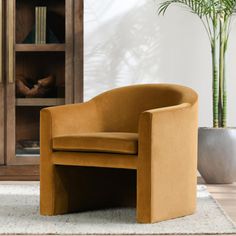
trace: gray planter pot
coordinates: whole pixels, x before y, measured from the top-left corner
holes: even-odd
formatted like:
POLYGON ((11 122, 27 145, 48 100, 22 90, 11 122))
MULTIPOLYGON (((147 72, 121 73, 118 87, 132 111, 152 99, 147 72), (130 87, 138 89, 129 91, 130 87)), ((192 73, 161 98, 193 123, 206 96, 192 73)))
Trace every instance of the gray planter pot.
POLYGON ((222 184, 226 184, 233 183, 236 179, 236 128, 199 128, 198 141, 198 170, 204 179, 207 183, 222 184))

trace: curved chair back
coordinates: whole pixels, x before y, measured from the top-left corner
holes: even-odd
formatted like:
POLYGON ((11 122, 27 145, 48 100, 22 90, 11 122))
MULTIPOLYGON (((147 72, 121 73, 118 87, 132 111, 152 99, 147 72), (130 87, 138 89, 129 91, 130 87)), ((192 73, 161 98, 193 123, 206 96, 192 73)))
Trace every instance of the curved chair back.
POLYGON ((103 93, 92 99, 95 103, 97 108, 100 124, 103 132, 138 132, 138 127, 139 117, 141 113, 147 110, 177 105, 184 103, 188 103, 192 105, 197 101, 197 94, 190 88, 178 85, 168 84, 144 84, 142 85, 135 85, 123 87, 111 90, 107 92, 103 93))

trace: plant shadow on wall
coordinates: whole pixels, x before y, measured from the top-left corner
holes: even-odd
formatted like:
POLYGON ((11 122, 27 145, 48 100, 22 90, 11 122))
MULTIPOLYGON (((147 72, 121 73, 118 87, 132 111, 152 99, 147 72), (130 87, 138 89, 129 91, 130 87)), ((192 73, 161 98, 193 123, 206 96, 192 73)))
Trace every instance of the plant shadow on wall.
POLYGON ((202 28, 197 19, 186 23, 186 15, 178 12, 173 12, 171 19, 164 19, 158 16, 158 8, 159 0, 141 0, 136 3, 132 0, 123 7, 122 1, 118 3, 118 0, 109 1, 105 1, 105 7, 101 4, 95 3, 91 0, 87 0, 85 7, 85 42, 85 101, 97 94, 115 87, 138 83, 154 83, 158 82, 190 84, 194 83, 199 84, 198 79, 192 77, 204 77, 204 72, 210 67, 202 59, 202 54, 196 45, 193 48, 193 44, 205 43, 206 37, 201 41, 198 36, 198 30, 202 28), (200 65, 203 72, 199 72, 199 68, 196 68, 196 64, 200 65), (117 6, 121 6, 122 10, 114 10, 117 6), (104 20, 104 16, 111 15, 111 17, 104 20), (184 25, 184 27, 179 27, 179 25, 184 25), (188 80, 191 76, 192 80, 188 80), (186 68, 186 61, 188 65, 186 68), (87 31, 92 28, 89 32, 87 31))
MULTIPOLYGON (((156 9, 153 1, 147 1, 143 6, 137 6, 131 10, 114 17, 103 24, 98 21, 99 26, 92 33, 88 35, 86 40, 85 61, 85 71, 86 83, 85 85, 86 97, 90 98, 96 94, 109 89, 120 86, 137 83, 145 83, 147 78, 156 78, 159 64, 159 42, 158 44, 159 27, 157 23, 156 24, 157 18, 156 9), (153 20, 150 20, 150 15, 153 11, 153 20), (110 36, 105 39, 104 35, 110 36)), ((111 6, 114 1, 110 1, 111 6)), ((91 24, 91 21, 87 23, 91 24)), ((156 80, 152 82, 158 82, 156 80)))

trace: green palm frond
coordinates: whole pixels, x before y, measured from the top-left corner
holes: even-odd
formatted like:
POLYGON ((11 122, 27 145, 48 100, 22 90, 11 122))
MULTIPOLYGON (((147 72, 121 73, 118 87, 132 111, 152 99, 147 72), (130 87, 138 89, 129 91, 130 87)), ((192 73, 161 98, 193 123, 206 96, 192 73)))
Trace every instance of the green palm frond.
POLYGON ((159 14, 165 14, 166 10, 172 5, 175 4, 179 4, 184 5, 191 9, 192 12, 196 14, 201 18, 204 16, 215 17, 218 15, 226 16, 230 16, 236 12, 236 0, 168 0, 161 3, 159 9, 159 14))
POLYGON ((171 5, 175 4, 179 4, 184 5, 191 9, 192 12, 196 14, 200 17, 202 17, 210 12, 210 7, 209 3, 211 0, 210 1, 204 0, 167 0, 160 4, 159 11, 158 13, 164 15, 166 11, 171 5))
POLYGON ((236 1, 234 0, 223 0, 222 2, 225 14, 228 16, 229 16, 235 13, 236 11, 236 1))

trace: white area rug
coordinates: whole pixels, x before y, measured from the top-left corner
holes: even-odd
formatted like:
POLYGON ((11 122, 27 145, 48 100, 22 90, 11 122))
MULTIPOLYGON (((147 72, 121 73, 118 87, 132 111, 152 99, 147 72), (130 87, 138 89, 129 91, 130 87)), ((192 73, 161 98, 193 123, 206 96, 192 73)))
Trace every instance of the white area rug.
POLYGON ((0 234, 222 234, 226 233, 231 234, 236 233, 236 226, 224 212, 207 191, 205 186, 198 186, 198 206, 197 213, 193 215, 177 219, 154 224, 137 224, 135 221, 135 209, 114 209, 72 214, 62 216, 50 217, 44 217, 39 215, 39 184, 5 185, 0 185, 0 234))

